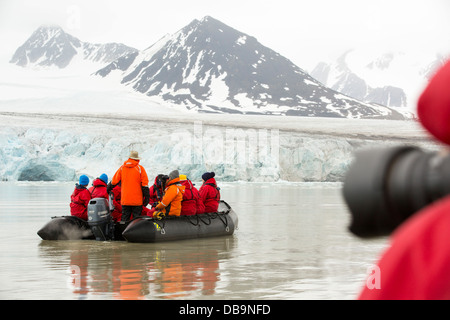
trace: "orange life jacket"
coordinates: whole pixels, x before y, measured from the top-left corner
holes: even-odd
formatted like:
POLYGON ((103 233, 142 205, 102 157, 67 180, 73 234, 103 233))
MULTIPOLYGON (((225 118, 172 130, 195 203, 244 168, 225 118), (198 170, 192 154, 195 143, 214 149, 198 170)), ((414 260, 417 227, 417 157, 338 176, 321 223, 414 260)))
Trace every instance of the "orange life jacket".
POLYGON ((156 209, 159 210, 165 209, 166 215, 175 216, 180 216, 181 212, 181 205, 183 198, 184 191, 185 187, 179 184, 179 178, 175 178, 175 179, 168 181, 167 186, 165 190, 165 193, 161 201, 157 206, 156 209))

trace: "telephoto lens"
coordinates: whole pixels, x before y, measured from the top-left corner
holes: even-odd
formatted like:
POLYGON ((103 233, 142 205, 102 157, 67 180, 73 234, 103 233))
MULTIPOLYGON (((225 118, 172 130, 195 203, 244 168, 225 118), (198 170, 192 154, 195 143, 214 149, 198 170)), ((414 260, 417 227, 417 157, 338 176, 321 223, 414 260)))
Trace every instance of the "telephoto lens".
POLYGON ((399 146, 390 148, 369 149, 358 152, 345 177, 343 189, 343 195, 351 214, 352 219, 349 228, 353 234, 365 238, 388 235, 413 214, 434 201, 450 194, 450 156, 435 152, 426 152, 416 147, 408 146, 399 146))

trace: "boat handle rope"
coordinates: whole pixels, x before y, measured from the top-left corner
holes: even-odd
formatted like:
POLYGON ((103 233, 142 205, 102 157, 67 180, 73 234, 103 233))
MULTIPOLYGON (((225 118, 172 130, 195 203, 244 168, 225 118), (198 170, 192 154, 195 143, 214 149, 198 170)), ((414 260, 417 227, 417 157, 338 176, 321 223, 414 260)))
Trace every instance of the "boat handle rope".
POLYGON ((199 226, 199 220, 198 215, 196 215, 197 217, 197 223, 193 223, 191 219, 189 218, 192 216, 186 216, 188 215, 184 216, 186 220, 190 223, 195 226, 199 226))
POLYGON ((220 214, 219 216, 219 212, 215 212, 212 214, 214 214, 221 220, 225 227, 225 231, 228 232, 230 231, 228 224, 227 213, 223 214, 224 218, 223 220, 220 214))
POLYGON ((210 218, 209 214, 205 213, 206 214, 195 214, 197 222, 196 223, 192 222, 191 217, 193 216, 187 216, 189 215, 184 216, 186 220, 190 223, 195 226, 199 226, 200 225, 200 221, 204 223, 206 225, 210 225, 211 223, 211 216, 210 218), (207 222, 200 217, 200 216, 204 216, 202 215, 207 215, 209 221, 207 222))
MULTIPOLYGON (((210 218, 209 214, 206 214, 208 217, 209 222, 208 223, 203 220, 200 216, 201 215, 197 215, 198 219, 204 223, 206 225, 210 225, 212 221, 211 220, 211 216, 210 218)), ((204 213, 203 215, 205 215, 204 213)))

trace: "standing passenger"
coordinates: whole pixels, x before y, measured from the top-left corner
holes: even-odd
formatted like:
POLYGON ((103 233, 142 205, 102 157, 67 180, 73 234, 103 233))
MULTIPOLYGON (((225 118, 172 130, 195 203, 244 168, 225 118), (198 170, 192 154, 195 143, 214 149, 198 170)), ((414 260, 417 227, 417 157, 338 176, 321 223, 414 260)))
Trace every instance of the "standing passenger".
POLYGON ((89 183, 89 178, 85 175, 80 175, 79 182, 76 186, 71 196, 71 201, 70 205, 71 215, 75 216, 87 221, 87 209, 89 202, 91 199, 91 195, 87 188, 86 188, 89 183))
POLYGON ((202 175, 203 184, 200 188, 199 192, 200 196, 205 208, 205 213, 217 212, 220 200, 220 188, 218 187, 214 178, 216 174, 213 172, 207 172, 202 175))
POLYGON ((141 215, 143 208, 149 204, 149 190, 148 185, 149 181, 145 168, 139 164, 140 159, 137 151, 131 151, 130 154, 129 159, 125 161, 123 165, 118 169, 113 178, 111 183, 114 186, 121 182, 121 194, 122 216, 121 221, 128 221, 132 215, 135 218, 141 215))

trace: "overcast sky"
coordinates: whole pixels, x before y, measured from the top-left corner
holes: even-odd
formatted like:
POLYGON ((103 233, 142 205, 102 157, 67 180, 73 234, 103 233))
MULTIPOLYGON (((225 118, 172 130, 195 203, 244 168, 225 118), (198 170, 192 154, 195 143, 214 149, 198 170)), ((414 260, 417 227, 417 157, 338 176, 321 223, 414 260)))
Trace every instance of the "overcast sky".
POLYGON ((192 21, 209 15, 240 31, 257 38, 259 42, 285 56, 302 68, 307 70, 322 60, 332 58, 348 49, 362 47, 377 47, 396 49, 406 47, 414 49, 427 48, 450 51, 450 0, 243 0, 173 0, 169 1, 153 0, 0 0, 0 33, 1 49, 0 60, 9 60, 17 48, 42 24, 58 24, 67 32, 84 41, 101 43, 110 42, 120 42, 139 49, 145 49, 167 33, 174 33, 192 21))

